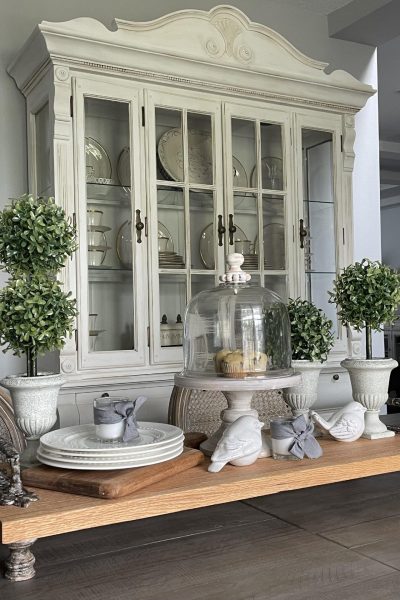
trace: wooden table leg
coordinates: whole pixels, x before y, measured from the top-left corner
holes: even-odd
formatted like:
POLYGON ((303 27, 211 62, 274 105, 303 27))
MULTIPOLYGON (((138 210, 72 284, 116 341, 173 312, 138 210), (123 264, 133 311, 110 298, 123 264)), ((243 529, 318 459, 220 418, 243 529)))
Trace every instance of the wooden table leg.
POLYGON ((35 557, 31 551, 31 547, 37 539, 23 541, 9 544, 8 545, 10 552, 9 558, 5 562, 6 571, 5 569, 5 578, 15 582, 20 581, 24 581, 33 578, 35 575, 34 562, 35 564, 35 557))

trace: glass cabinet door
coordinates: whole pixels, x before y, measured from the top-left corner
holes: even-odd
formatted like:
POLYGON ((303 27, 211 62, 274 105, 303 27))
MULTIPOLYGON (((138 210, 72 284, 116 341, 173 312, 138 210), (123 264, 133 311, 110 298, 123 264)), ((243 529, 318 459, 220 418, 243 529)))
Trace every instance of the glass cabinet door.
POLYGON ((288 293, 288 262, 286 246, 288 226, 287 198, 288 192, 287 177, 289 142, 289 127, 288 116, 279 112, 243 108, 228 104, 225 108, 226 122, 226 146, 227 150, 226 177, 229 251, 241 252, 245 258, 243 268, 252 274, 252 280, 273 290, 286 300, 288 293))
POLYGON ((337 162, 340 157, 340 135, 339 124, 333 120, 331 124, 324 119, 323 127, 317 122, 302 118, 298 132, 299 139, 298 143, 301 148, 301 166, 299 180, 301 184, 301 197, 303 201, 299 207, 298 244, 304 267, 304 296, 322 309, 333 322, 336 335, 341 338, 341 330, 337 318, 336 305, 329 303, 328 291, 333 289, 333 282, 339 269, 343 264, 344 232, 338 236, 338 205, 337 196, 340 186, 337 162))
POLYGON ((187 302, 193 294, 216 286, 218 273, 222 268, 223 260, 222 209, 221 142, 219 105, 199 98, 192 100, 182 97, 149 92, 147 107, 148 120, 149 190, 150 223, 148 228, 151 277, 150 282, 150 301, 152 305, 152 321, 150 327, 151 347, 151 358, 153 362, 180 362, 182 358, 183 327, 181 322, 187 302))
POLYGON ((134 90, 126 90, 125 97, 110 99, 108 87, 91 83, 88 87, 81 82, 77 121, 82 126, 77 130, 79 153, 80 187, 79 234, 79 264, 82 289, 78 296, 80 329, 79 352, 83 367, 143 364, 145 357, 144 322, 145 318, 144 299, 146 288, 141 275, 140 257, 144 233, 140 227, 142 223, 140 200, 140 172, 137 162, 140 146, 138 122, 139 102, 134 90))

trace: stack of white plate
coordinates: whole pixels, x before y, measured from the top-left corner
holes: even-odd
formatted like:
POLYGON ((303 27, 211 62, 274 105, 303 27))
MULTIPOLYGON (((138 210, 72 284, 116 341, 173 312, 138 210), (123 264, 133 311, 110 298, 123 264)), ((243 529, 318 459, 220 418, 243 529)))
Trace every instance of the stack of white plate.
POLYGON ((174 252, 164 251, 159 251, 159 268, 169 269, 184 268, 185 264, 182 256, 179 255, 174 252))
POLYGON ((127 442, 105 443, 96 438, 94 425, 82 425, 69 427, 49 432, 41 437, 37 457, 40 462, 51 466, 70 469, 89 470, 111 470, 146 466, 170 460, 180 455, 183 451, 184 437, 182 430, 174 426, 160 423, 144 422, 138 422, 139 438, 127 442))
POLYGON ((258 266, 259 256, 255 254, 244 254, 244 262, 241 268, 246 270, 257 270, 258 266))

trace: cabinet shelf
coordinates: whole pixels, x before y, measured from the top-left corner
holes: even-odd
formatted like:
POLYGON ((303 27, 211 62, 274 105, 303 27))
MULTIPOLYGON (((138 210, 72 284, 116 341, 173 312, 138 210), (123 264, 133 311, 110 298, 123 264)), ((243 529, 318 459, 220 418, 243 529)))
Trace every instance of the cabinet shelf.
POLYGON ((157 190, 172 191, 181 191, 187 187, 190 191, 209 192, 213 192, 216 187, 214 184, 204 184, 192 182, 185 183, 180 181, 156 180, 157 190))
MULTIPOLYGON (((167 204, 165 204, 158 202, 158 209, 165 210, 170 210, 182 212, 185 210, 183 206, 167 204)), ((214 211, 214 207, 197 206, 193 206, 193 204, 191 204, 190 208, 190 212, 195 212, 199 211, 203 213, 207 212, 213 215, 214 211)))
POLYGON ((131 273, 132 271, 133 270, 125 267, 113 266, 107 266, 100 265, 98 266, 89 266, 88 269, 90 271, 112 271, 127 272, 131 273))
POLYGON ((87 202, 88 204, 92 203, 115 204, 116 202, 125 204, 128 206, 131 202, 129 190, 120 185, 113 184, 86 183, 87 191, 87 202))
POLYGON ((284 197, 287 193, 286 190, 267 189, 267 188, 263 189, 253 188, 245 188, 233 187, 233 191, 236 197, 240 195, 254 197, 260 192, 264 195, 284 197))
POLYGON ((104 267, 100 266, 96 266, 92 267, 88 266, 88 280, 89 284, 96 283, 103 283, 107 282, 111 280, 115 283, 119 283, 128 282, 132 280, 132 270, 127 268, 119 267, 106 266, 104 267))

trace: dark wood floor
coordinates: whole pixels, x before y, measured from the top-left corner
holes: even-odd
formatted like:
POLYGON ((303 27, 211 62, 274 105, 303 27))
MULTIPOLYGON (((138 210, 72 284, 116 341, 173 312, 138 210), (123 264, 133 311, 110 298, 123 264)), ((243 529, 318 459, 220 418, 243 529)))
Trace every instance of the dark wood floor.
MULTIPOLYGON (((281 494, 162 517, 59 536, 38 541, 34 547, 37 560, 37 577, 30 582, 13 583, 0 579, 0 600, 328 600, 400 600, 400 473, 388 475, 281 494)), ((7 553, 5 548, 0 546, 0 558, 4 559, 7 553)))

